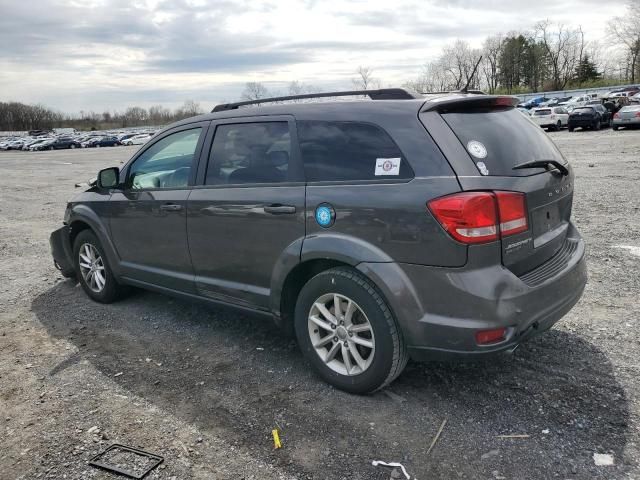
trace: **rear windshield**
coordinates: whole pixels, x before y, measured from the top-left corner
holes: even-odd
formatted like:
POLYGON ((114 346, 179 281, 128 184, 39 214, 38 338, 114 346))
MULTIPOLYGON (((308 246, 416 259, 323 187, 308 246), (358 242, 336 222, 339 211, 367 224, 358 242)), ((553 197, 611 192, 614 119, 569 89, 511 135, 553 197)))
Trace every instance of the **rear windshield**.
POLYGON ((550 109, 545 109, 543 110, 537 110, 534 112, 534 116, 543 116, 552 114, 550 109))
POLYGON ((552 141, 540 127, 511 107, 494 109, 477 109, 444 113, 442 117, 453 131, 469 154, 469 158, 473 161, 482 175, 501 176, 527 176, 543 172, 546 169, 538 168, 513 170, 514 166, 522 163, 539 160, 555 160, 565 163, 564 159, 552 141))
POLYGON ((588 113, 590 114, 594 112, 594 109, 592 108, 575 108, 572 113, 588 113))

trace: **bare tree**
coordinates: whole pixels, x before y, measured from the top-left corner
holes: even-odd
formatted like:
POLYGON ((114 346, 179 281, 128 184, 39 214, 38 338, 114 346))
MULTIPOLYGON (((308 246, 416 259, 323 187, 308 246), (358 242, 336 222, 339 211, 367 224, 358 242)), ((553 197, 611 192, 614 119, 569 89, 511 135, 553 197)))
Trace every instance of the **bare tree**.
POLYGON ((352 82, 354 86, 357 90, 377 89, 381 87, 381 83, 379 79, 378 79, 373 76, 373 70, 371 67, 359 66, 356 70, 357 77, 353 78, 352 82))
POLYGON ((271 96, 268 90, 262 83, 258 82, 247 82, 241 96, 242 100, 257 100, 271 96))
POLYGON ((581 28, 573 30, 566 28, 562 25, 558 25, 557 29, 553 30, 553 26, 548 20, 537 24, 535 28, 535 37, 540 43, 544 50, 551 76, 552 90, 562 90, 572 78, 576 67, 580 61, 584 46, 584 36, 581 28))
POLYGON ((481 69, 488 92, 489 93, 494 93, 498 87, 499 83, 499 61, 503 46, 503 38, 502 34, 498 34, 486 38, 483 44, 482 52, 483 58, 481 65, 481 69))
POLYGON ((444 47, 441 59, 445 71, 449 77, 451 87, 456 90, 460 89, 469 83, 469 88, 478 88, 477 80, 471 78, 473 74, 474 67, 481 54, 479 50, 475 50, 471 49, 468 43, 462 40, 457 40, 454 44, 444 47))
POLYGON ((624 16, 613 18, 608 24, 608 34, 615 44, 620 45, 624 48, 629 64, 629 73, 628 77, 632 83, 636 83, 636 78, 640 73, 640 12, 634 2, 630 1, 624 16))

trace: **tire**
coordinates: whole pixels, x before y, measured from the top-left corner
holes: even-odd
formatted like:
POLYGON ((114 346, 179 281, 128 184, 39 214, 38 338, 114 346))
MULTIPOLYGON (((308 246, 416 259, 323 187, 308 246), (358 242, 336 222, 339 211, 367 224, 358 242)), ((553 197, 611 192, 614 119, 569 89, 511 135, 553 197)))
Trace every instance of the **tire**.
POLYGON ((51 146, 47 149, 50 151, 54 151, 55 150, 53 146, 51 146))
POLYGON ((618 131, 619 129, 620 128, 616 125, 613 125, 612 129, 615 131, 618 131))
POLYGON ((600 130, 601 124, 599 119, 597 120, 596 120, 592 127, 594 131, 595 130, 600 130))
POLYGON ((75 144, 71 144, 69 148, 71 149, 75 149, 76 147, 76 145, 75 144))
POLYGON ((569 132, 573 132, 574 131, 574 127, 570 126, 569 125, 568 130, 569 132))
POLYGON ((326 382, 342 390, 357 394, 371 393, 389 384, 402 372, 408 360, 408 352, 400 330, 388 306, 375 286, 365 277, 351 268, 339 267, 319 273, 305 284, 297 299, 295 313, 295 329, 298 343, 305 357, 326 382), (330 329, 331 323, 317 306, 323 304, 335 321, 344 320, 330 329), (340 311, 345 313, 343 317, 335 317, 335 295, 339 298, 340 311), (353 307, 352 326, 347 312, 350 300, 353 307), (323 322, 324 328, 309 318, 313 316, 323 322), (335 349, 335 353, 330 361, 325 361, 335 349), (350 333, 351 327, 360 329, 350 333), (373 347, 363 346, 363 341, 373 347), (356 360, 356 352, 360 361, 356 360))
POLYGON ((560 120, 559 120, 556 125, 555 128, 556 131, 560 131, 562 127, 562 124, 560 120))
POLYGON ((118 284, 112 272, 103 248, 95 234, 90 230, 84 230, 79 233, 74 242, 73 251, 76 276, 80 284, 87 295, 94 300, 101 303, 111 303, 121 297, 125 290, 122 286, 118 284), (96 262, 91 262, 98 266, 102 267, 104 284, 99 288, 101 284, 88 281, 88 276, 85 269, 81 267, 81 249, 84 256, 83 260, 83 264, 88 264, 86 258, 91 259, 91 255, 87 255, 87 247, 94 250, 96 262))
POLYGON ((100 148, 101 147, 100 144, 96 144, 95 146, 96 148, 100 148))

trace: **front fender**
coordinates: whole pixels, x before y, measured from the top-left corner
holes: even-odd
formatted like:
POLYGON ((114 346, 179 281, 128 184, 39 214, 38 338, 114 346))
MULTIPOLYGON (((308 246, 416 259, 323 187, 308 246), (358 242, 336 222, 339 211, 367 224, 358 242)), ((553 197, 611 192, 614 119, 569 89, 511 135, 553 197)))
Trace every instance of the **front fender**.
POLYGON ((103 248, 112 271, 116 277, 119 277, 121 272, 120 265, 120 260, 114 245, 110 237, 106 216, 101 216, 92 208, 88 205, 84 204, 77 204, 72 206, 71 212, 68 223, 73 230, 73 222, 82 222, 88 225, 98 238, 103 248))

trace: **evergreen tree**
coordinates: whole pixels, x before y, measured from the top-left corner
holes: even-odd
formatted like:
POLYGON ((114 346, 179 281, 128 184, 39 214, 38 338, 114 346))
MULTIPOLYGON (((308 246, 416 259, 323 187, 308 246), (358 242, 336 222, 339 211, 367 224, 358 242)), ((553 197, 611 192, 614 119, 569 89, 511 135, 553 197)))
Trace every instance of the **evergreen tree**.
POLYGON ((580 83, 584 83, 589 81, 598 80, 601 76, 597 69, 597 66, 589 58, 588 54, 585 54, 576 67, 575 76, 576 82, 580 83))

